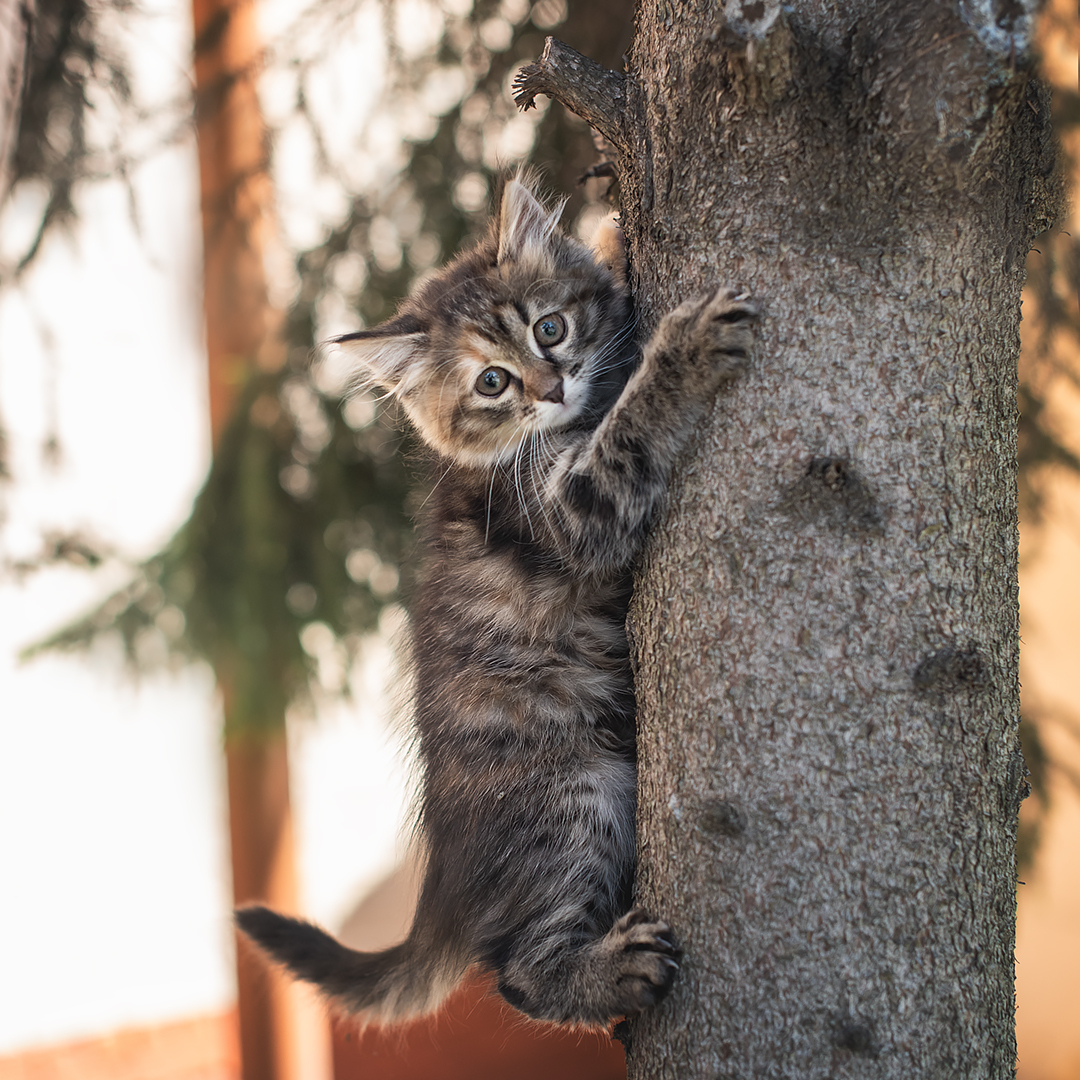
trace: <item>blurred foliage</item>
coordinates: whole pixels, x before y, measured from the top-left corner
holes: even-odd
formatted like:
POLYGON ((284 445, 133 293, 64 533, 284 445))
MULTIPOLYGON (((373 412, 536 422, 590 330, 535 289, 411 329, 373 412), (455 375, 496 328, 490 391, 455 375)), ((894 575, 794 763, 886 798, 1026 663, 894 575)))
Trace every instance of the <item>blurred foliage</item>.
POLYGON ((209 659, 230 689, 227 735, 280 723, 289 702, 304 694, 313 681, 336 693, 345 690, 344 667, 361 634, 375 628, 381 608, 399 595, 399 565, 409 536, 402 495, 407 486, 400 436, 367 398, 354 399, 347 408, 319 396, 305 377, 286 371, 249 380, 189 519, 163 551, 138 567, 132 580, 86 616, 29 649, 27 656, 49 649, 81 648, 104 633, 118 633, 131 663, 144 669, 177 657, 209 659))
MULTIPOLYGON (((137 164, 187 135, 191 128, 189 103, 176 102, 165 108, 146 109, 139 105, 132 84, 123 29, 139 11, 137 0, 36 0, 19 11, 28 33, 27 57, 11 159, 0 172, 0 210, 16 192, 26 192, 37 209, 36 224, 27 244, 5 250, 0 263, 0 287, 10 287, 35 260, 45 237, 77 219, 77 194, 80 183, 116 179, 126 182, 133 218, 136 204, 129 178, 137 164), (141 144, 137 151, 132 144, 133 137, 141 144)), ((0 422, 0 481, 12 480, 6 434, 0 422)), ((62 546, 55 561, 68 562, 71 548, 62 546)), ((37 564, 48 565, 47 540, 37 564)), ((46 452, 58 453, 58 446, 46 446, 46 452)), ((26 564, 15 571, 26 573, 26 564)))
MULTIPOLYGON (((36 255, 46 231, 75 217, 74 190, 80 180, 123 174, 129 162, 108 152, 117 148, 97 145, 88 134, 92 114, 106 96, 126 123, 137 117, 127 63, 108 26, 110 19, 131 13, 135 6, 132 0, 37 0, 34 10, 29 60, 12 165, 11 187, 30 181, 45 191, 38 229, 28 249, 20 256, 16 270, 21 271, 36 255)), ((9 193, 0 191, 0 202, 9 193)))
MULTIPOLYGON (((1057 469, 1080 477, 1080 445, 1051 407, 1051 398, 1059 390, 1080 391, 1080 241, 1059 224, 1036 238, 1027 259, 1018 395, 1019 419, 1018 453, 1021 519, 1030 525, 1042 524, 1046 506, 1047 482, 1057 469)), ((1052 125, 1060 147, 1062 173, 1074 188, 1080 162, 1076 159, 1080 121, 1080 99, 1075 80, 1075 7, 1051 3, 1044 8, 1037 37, 1048 79, 1052 85, 1052 125)))
POLYGON ((1068 761, 1077 759, 1074 753, 1064 757, 1048 751, 1044 738, 1053 728, 1062 737, 1080 747, 1080 723, 1075 716, 1060 709, 1029 706, 1019 726, 1020 744, 1028 770, 1031 793, 1021 810, 1017 841, 1017 856, 1018 870, 1021 874, 1030 869, 1038 849, 1047 815, 1051 805, 1054 781, 1064 784, 1080 797, 1080 771, 1068 761))
MULTIPOLYGON (((449 100, 430 137, 408 141, 401 166, 376 192, 353 196, 347 215, 318 246, 296 257, 297 292, 285 322, 289 361, 280 373, 256 375, 247 385, 189 519, 163 551, 137 568, 131 581, 88 614, 27 651, 84 647, 102 635, 119 635, 131 665, 142 670, 172 660, 200 657, 210 662, 229 691, 226 735, 279 728, 287 706, 317 688, 324 693, 347 693, 347 666, 364 633, 376 627, 382 606, 408 597, 407 581, 398 581, 410 541, 408 465, 419 453, 392 413, 362 394, 349 398, 327 383, 326 366, 309 362, 330 321, 371 324, 390 316, 417 276, 451 255, 486 226, 491 196, 503 164, 507 126, 517 122, 513 158, 552 163, 580 209, 586 200, 575 181, 596 156, 588 127, 558 107, 522 120, 504 89, 519 66, 542 50, 543 40, 527 3, 512 5, 480 0, 465 17, 448 17, 438 46, 425 58, 400 65, 389 78, 385 98, 401 105, 436 65, 456 64, 471 75, 456 100, 449 100)), ((612 51, 630 40, 630 4, 625 0, 577 4, 567 13, 557 0, 544 0, 535 18, 566 18, 561 32, 608 63, 619 63, 612 51)))
MULTIPOLYGON (((1046 486, 1056 467, 1080 478, 1080 443, 1055 414, 1050 401, 1062 384, 1080 392, 1080 370, 1076 364, 1080 353, 1080 312, 1076 301, 1080 291, 1080 240, 1058 227, 1038 236, 1027 261, 1023 347, 1020 361, 1018 455, 1022 520, 1035 525, 1043 523, 1046 504, 1046 486)), ((1075 176, 1076 166, 1071 163, 1070 172, 1075 176)))
POLYGON ((1025 873, 1032 865, 1041 837, 1042 827, 1049 804, 1049 791, 1047 783, 1047 757, 1040 737, 1038 724, 1029 717, 1022 717, 1018 731, 1021 750, 1028 773, 1030 793, 1024 804, 1018 821, 1016 850, 1018 875, 1025 873))
POLYGON ((116 557, 118 553, 108 545, 78 532, 73 533, 54 531, 44 535, 38 552, 35 556, 16 559, 4 558, 0 564, 0 571, 12 578, 21 580, 45 567, 64 564, 92 570, 98 568, 110 557, 116 557))

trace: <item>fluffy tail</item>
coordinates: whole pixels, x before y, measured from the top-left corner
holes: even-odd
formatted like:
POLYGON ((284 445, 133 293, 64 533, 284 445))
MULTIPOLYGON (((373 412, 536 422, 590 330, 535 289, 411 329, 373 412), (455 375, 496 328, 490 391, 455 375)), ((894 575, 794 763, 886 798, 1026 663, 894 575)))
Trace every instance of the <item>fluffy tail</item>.
POLYGON ((450 952, 436 953, 420 948, 412 938, 381 952, 363 953, 343 946, 325 931, 306 921, 286 917, 261 906, 249 906, 236 910, 235 917, 240 930, 275 961, 285 966, 295 977, 313 984, 349 1014, 363 1014, 366 1019, 382 1023, 400 1021, 433 1011, 462 978, 468 964, 450 952))

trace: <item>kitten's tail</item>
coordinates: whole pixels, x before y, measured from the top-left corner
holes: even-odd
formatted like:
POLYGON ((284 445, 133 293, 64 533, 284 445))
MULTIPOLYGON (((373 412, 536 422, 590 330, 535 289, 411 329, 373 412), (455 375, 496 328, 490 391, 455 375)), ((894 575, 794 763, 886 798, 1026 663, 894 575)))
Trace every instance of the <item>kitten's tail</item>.
POLYGON ((312 984, 347 1012, 378 1023, 390 1023, 422 1015, 435 1010, 464 976, 469 961, 450 952, 439 953, 422 947, 413 937, 384 951, 367 953, 347 948, 314 924, 281 915, 261 906, 249 906, 236 910, 235 917, 240 930, 271 958, 288 969, 295 977, 312 984))

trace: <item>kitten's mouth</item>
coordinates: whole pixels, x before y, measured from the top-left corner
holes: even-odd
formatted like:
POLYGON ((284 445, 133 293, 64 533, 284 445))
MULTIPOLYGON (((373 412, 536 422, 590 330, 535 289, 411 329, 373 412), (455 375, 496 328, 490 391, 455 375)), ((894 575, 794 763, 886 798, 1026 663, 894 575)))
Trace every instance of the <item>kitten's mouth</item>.
POLYGON ((540 431, 552 431, 559 430, 568 425, 575 419, 579 411, 578 403, 561 400, 556 403, 551 401, 537 402, 536 407, 536 420, 533 430, 540 431))
POLYGON ((581 411, 583 396, 580 386, 576 386, 572 380, 560 378, 556 389, 541 399, 535 402, 534 407, 538 430, 557 430, 568 425, 575 420, 581 411))

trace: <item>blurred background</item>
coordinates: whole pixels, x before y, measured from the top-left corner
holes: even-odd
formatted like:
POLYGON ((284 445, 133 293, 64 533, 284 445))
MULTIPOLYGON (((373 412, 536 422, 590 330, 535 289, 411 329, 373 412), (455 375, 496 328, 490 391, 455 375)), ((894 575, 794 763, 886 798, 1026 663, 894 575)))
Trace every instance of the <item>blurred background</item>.
MULTIPOLYGON (((386 318, 411 284, 483 229, 497 172, 527 159, 541 165, 552 190, 571 195, 569 226, 586 236, 609 207, 611 179, 587 174, 599 158, 588 126, 556 105, 517 115, 508 84, 551 33, 614 68, 633 37, 628 0, 69 0, 0 0, 0 936, 0 1080, 343 1080, 347 1078, 622 1077, 622 1049, 602 1038, 549 1031, 513 1018, 478 984, 465 987, 441 1018, 390 1037, 333 1026, 307 991, 270 976, 233 939, 232 903, 259 896, 318 920, 359 948, 381 948, 404 933, 416 884, 409 855, 409 745, 399 726, 392 642, 403 623, 410 533, 410 448, 392 411, 349 386, 333 354, 312 351, 326 337, 386 318)), ((1075 216, 1035 242, 1025 296, 1020 411, 1023 740, 1034 792, 1021 811, 1017 1010, 1021 1080, 1080 1079, 1080 234, 1075 216)), ((1054 117, 1072 176, 1080 159, 1076 4, 1051 0, 1042 17, 1040 67, 1055 89, 1054 117)))

